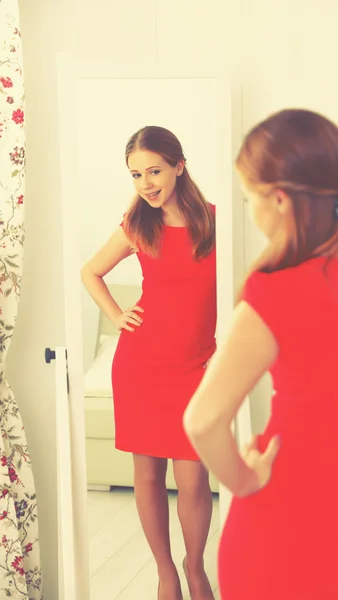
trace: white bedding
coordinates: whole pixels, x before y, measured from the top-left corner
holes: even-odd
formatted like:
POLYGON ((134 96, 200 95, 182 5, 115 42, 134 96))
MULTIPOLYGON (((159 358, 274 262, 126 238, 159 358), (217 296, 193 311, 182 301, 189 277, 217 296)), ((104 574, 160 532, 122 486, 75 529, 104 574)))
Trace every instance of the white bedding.
POLYGON ((118 340, 118 336, 109 336, 101 335, 99 341, 99 345, 96 357, 84 377, 84 385, 85 397, 111 398, 112 396, 111 373, 112 363, 118 340))

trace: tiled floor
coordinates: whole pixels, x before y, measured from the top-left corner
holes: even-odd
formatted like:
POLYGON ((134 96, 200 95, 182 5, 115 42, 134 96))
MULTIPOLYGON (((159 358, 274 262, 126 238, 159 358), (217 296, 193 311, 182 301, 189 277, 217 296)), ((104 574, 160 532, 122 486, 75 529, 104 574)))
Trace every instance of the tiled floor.
MULTIPOLYGON (((116 489, 110 492, 88 492, 90 566, 91 582, 91 600, 157 600, 157 579, 156 566, 140 525, 132 490, 116 489)), ((176 495, 171 493, 169 498, 170 506, 170 524, 173 555, 181 577, 184 600, 189 600, 189 595, 185 579, 182 575, 182 561, 185 554, 182 535, 176 511, 176 495)), ((216 560, 219 535, 219 514, 218 499, 215 497, 213 518, 205 556, 206 569, 215 593, 215 599, 219 600, 217 589, 216 560)))

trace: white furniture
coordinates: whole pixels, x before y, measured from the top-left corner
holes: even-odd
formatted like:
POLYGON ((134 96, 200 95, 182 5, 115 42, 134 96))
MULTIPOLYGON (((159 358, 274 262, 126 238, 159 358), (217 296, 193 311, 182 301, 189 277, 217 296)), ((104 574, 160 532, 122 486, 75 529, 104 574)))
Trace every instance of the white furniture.
MULTIPOLYGON (((104 315, 100 313, 95 360, 85 375, 85 412, 86 434, 87 480, 88 488, 118 486, 125 487, 133 487, 133 463, 131 454, 122 452, 115 449, 115 434, 114 411, 111 384, 111 366, 115 348, 118 340, 118 333, 112 324, 104 315)), ((112 285, 109 288, 113 297, 121 307, 127 308, 133 306, 139 298, 141 290, 138 286, 112 285)), ((172 470, 172 462, 169 460, 167 478, 167 489, 177 489, 172 470)), ((218 493, 218 484, 214 477, 210 475, 211 490, 218 493)))

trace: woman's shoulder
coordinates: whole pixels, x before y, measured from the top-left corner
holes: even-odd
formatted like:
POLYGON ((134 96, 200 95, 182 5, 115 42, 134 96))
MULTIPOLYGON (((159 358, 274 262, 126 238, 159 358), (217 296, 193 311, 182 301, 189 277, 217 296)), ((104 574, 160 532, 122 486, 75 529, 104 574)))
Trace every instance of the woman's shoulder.
POLYGON ((279 309, 280 302, 286 303, 287 299, 291 297, 297 288, 295 282, 299 283, 299 278, 293 269, 284 269, 272 272, 253 271, 246 280, 244 285, 242 299, 254 305, 262 305, 266 311, 273 312, 279 309))
POLYGON ((276 306, 281 301, 285 303, 290 302, 295 303, 297 297, 300 301, 309 294, 309 289, 313 290, 314 286, 321 287, 321 283, 325 275, 325 259, 321 257, 306 261, 296 266, 278 270, 273 272, 269 272, 255 271, 248 276, 244 288, 244 297, 249 298, 265 298, 269 303, 273 302, 276 306))
POLYGON ((262 285, 270 285, 292 280, 299 280, 300 277, 305 277, 313 275, 316 271, 322 273, 325 261, 325 257, 319 257, 309 260, 308 260, 295 266, 281 269, 272 272, 256 271, 252 272, 248 279, 253 279, 262 283, 262 285))

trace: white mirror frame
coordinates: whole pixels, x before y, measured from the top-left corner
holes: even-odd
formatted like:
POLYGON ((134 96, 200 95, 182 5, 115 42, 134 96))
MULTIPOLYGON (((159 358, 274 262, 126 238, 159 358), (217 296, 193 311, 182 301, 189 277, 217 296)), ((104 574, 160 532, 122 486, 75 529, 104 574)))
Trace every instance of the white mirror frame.
MULTIPOLYGON (((76 573, 76 600, 89 600, 88 538, 87 533, 87 495, 85 449, 84 399, 82 355, 78 348, 82 348, 81 315, 81 294, 79 246, 76 242, 79 237, 76 227, 78 222, 76 169, 73 163, 77 154, 76 123, 76 80, 84 78, 119 78, 126 79, 153 78, 214 79, 217 91, 217 118, 219 129, 217 154, 219 162, 217 170, 219 175, 218 188, 220 197, 226 200, 217 206, 217 250, 218 306, 217 339, 223 339, 232 315, 234 294, 233 223, 233 120, 231 106, 231 88, 216 65, 204 64, 188 64, 170 65, 151 61, 119 64, 111 62, 85 61, 79 60, 68 54, 59 54, 57 58, 60 143, 60 168, 62 203, 65 318, 69 374, 69 404, 72 453, 74 548, 64 548, 60 543, 62 555, 59 559, 65 561, 73 555, 76 573)), ((235 432, 242 431, 246 439, 250 432, 250 413, 247 400, 235 432)), ((222 527, 231 499, 230 492, 220 487, 220 518, 222 527)), ((239 244, 243 244, 243 230, 235 233, 239 244)), ((239 116, 240 110, 238 106, 235 113, 239 116)), ((236 137, 242 135, 238 130, 236 137)), ((67 595, 67 600, 74 600, 67 595)))

